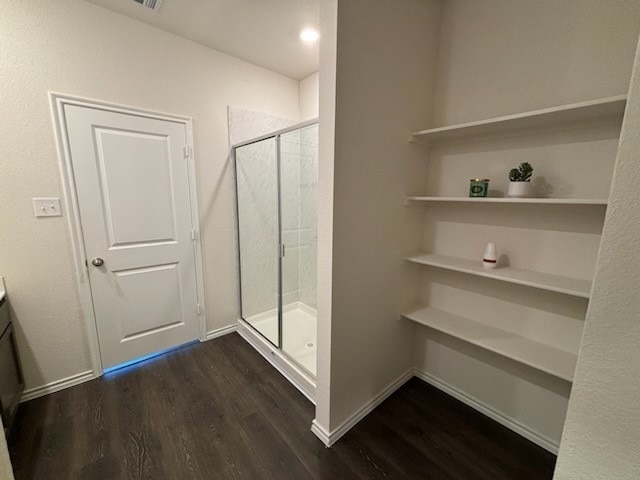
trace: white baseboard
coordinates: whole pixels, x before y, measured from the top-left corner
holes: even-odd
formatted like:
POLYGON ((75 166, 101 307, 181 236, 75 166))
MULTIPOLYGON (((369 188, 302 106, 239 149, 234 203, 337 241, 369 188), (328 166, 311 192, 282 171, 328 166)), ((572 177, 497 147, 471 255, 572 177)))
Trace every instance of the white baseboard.
POLYGON ((427 373, 417 369, 412 369, 404 374, 363 406, 337 428, 330 432, 325 429, 314 420, 311 426, 311 431, 329 448, 340 438, 411 378, 415 376, 456 399, 527 439, 548 451, 557 455, 559 447, 558 443, 534 431, 523 425, 516 420, 506 416, 458 389, 447 384, 427 373))
POLYGON ((37 387, 25 390, 21 398, 21 403, 46 395, 57 392, 62 390, 85 382, 96 378, 92 369, 72 376, 37 387))
POLYGON ((559 448, 558 443, 534 431, 523 425, 516 420, 507 416, 460 390, 421 370, 415 369, 415 376, 488 417, 548 451, 557 455, 559 448))
MULTIPOLYGON (((40 386, 25 390, 21 398, 21 402, 25 402, 43 396, 60 391, 67 388, 80 384, 98 377, 92 370, 87 371, 40 386)), ((206 336, 205 341, 213 339, 237 331, 237 324, 224 327, 208 332, 206 336)))
POLYGON ((332 444, 330 437, 330 433, 328 432, 321 426, 317 423, 316 419, 314 419, 311 426, 311 430, 324 444, 328 449, 332 444))
POLYGON ((312 432, 328 447, 332 446, 337 441, 367 415, 383 402, 392 394, 414 376, 414 370, 410 369, 395 380, 374 397, 367 402, 338 427, 332 431, 328 432, 314 420, 311 427, 312 432))
POLYGON ((231 325, 207 332, 206 337, 203 341, 206 341, 220 337, 237 331, 237 324, 231 325))

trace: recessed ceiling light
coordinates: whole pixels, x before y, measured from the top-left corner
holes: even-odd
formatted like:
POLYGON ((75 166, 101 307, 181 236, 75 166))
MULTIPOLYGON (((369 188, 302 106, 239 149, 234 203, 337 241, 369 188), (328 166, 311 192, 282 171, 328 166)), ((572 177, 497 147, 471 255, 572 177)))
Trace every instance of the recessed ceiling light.
POLYGON ((315 42, 319 39, 320 35, 317 29, 313 28, 306 28, 300 31, 300 38, 303 42, 307 43, 311 43, 315 42))

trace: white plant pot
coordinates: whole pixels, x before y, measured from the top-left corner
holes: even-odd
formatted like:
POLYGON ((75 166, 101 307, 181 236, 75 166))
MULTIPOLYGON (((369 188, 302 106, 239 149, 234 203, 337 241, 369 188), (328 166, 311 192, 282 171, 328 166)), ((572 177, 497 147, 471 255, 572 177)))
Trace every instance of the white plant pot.
POLYGON ((530 182, 510 181, 508 189, 508 196, 515 198, 524 198, 531 197, 532 191, 532 183, 530 182))

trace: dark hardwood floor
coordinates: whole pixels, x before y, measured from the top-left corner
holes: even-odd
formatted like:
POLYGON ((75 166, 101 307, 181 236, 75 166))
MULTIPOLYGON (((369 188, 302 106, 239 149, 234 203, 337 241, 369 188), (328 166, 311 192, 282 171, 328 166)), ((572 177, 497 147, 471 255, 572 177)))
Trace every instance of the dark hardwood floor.
POLYGON ((236 333, 201 344, 193 345, 78 386, 21 405, 10 447, 17 480, 116 479, 339 479, 474 479, 544 480, 552 477, 555 457, 420 380, 412 379, 340 440, 329 450, 309 431, 315 408, 236 333))

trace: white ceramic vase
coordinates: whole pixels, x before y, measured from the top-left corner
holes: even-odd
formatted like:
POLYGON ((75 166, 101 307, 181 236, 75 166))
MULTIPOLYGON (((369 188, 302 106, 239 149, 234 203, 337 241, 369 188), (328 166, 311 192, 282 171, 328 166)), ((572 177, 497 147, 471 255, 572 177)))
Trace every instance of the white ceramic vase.
POLYGON ((489 269, 495 269, 497 266, 497 251, 495 243, 488 243, 485 249, 483 256, 483 267, 489 269))
POLYGON ((520 182, 522 181, 510 181, 508 189, 508 197, 517 198, 524 198, 531 197, 532 189, 532 183, 528 181, 520 182))

